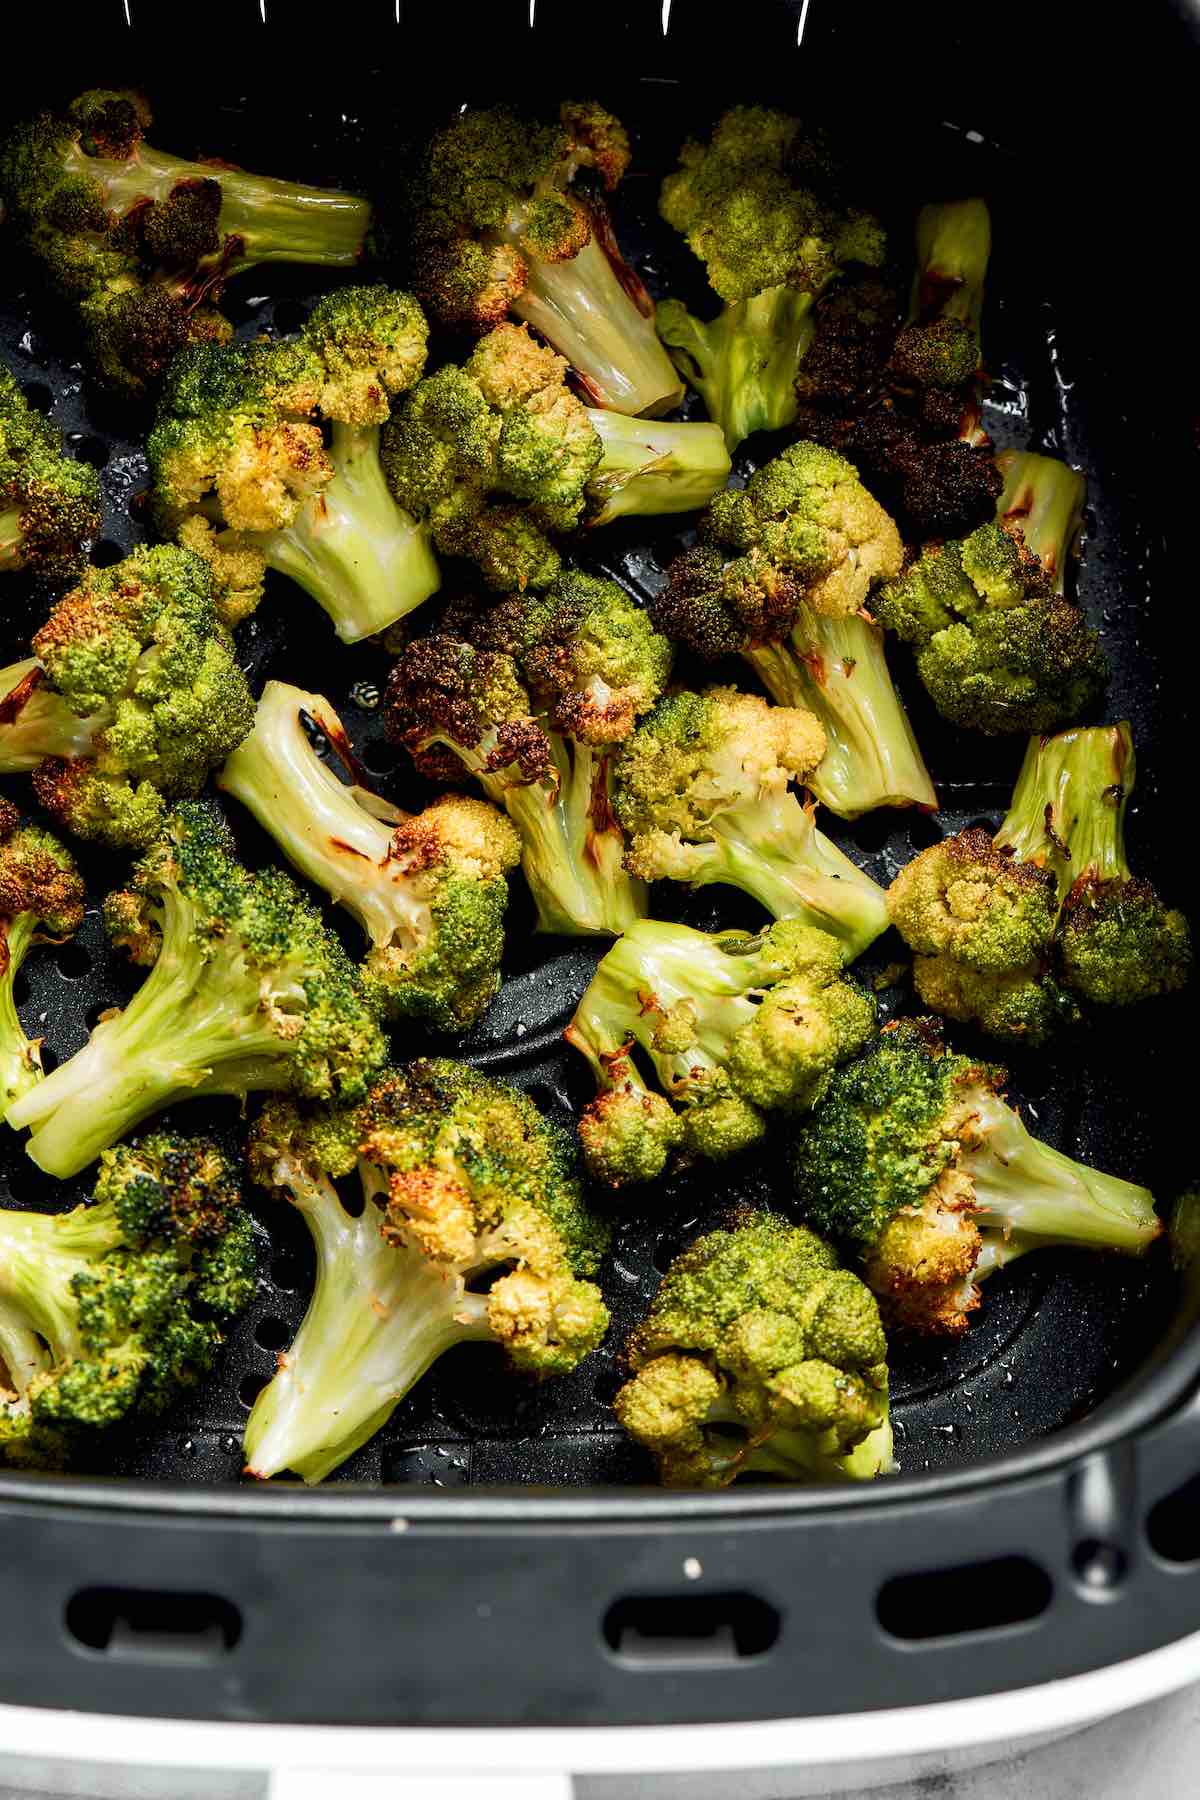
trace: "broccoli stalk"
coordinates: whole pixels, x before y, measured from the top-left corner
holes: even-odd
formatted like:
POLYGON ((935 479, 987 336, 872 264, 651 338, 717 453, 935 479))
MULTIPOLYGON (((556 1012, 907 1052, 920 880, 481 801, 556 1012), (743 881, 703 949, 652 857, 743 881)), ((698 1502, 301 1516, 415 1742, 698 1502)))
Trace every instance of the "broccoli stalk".
POLYGON ((832 617, 801 604, 789 639, 751 643, 741 654, 778 704, 812 711, 825 730, 827 746, 822 760, 806 780, 816 798, 838 816, 849 820, 882 806, 937 808, 937 797, 906 713, 887 666, 883 632, 865 612, 832 617))
POLYGON ((587 485, 589 526, 604 525, 621 516, 651 516, 701 510, 725 484, 733 465, 718 426, 693 423, 658 423, 590 407, 586 414, 602 445, 602 455, 587 485))
POLYGON ((1041 561, 1056 595, 1063 596, 1067 566, 1078 545, 1086 496, 1085 476, 1059 460, 1029 452, 1010 450, 998 454, 994 461, 1005 482, 996 504, 996 521, 1011 532, 1018 532, 1027 550, 1041 561))
POLYGON ((8 802, 0 799, 0 1120, 6 1116, 8 1108, 42 1079, 40 1042, 27 1039, 16 1009, 13 983, 31 947, 38 942, 62 942, 72 935, 82 921, 85 888, 71 856, 49 832, 36 825, 21 826, 18 813, 8 802))
POLYGON ((21 913, 14 919, 0 920, 0 1119, 5 1116, 10 1105, 37 1084, 42 1074, 39 1042, 28 1039, 18 1015, 14 995, 14 981, 31 947, 38 939, 38 920, 29 913, 21 913))
POLYGON ((27 658, 0 671, 0 774, 24 773, 37 769, 46 759, 59 759, 70 762, 89 757, 96 739, 108 721, 103 712, 80 717, 48 683, 43 663, 36 658, 27 658))
POLYGON ((129 890, 110 895, 105 907, 109 930, 151 973, 125 1009, 97 1024, 86 1046, 10 1109, 10 1124, 32 1130, 26 1151, 40 1168, 60 1177, 76 1173, 150 1114, 182 1098, 294 1089, 317 1097, 362 1091, 386 1049, 372 1007, 341 948, 288 878, 278 871, 250 875, 234 861, 228 831, 213 807, 185 801, 170 816, 162 837, 138 864, 129 890))
POLYGON ((662 302, 656 311, 658 331, 682 374, 703 399, 710 418, 719 427, 730 453, 754 432, 781 430, 793 423, 797 416, 796 375, 814 336, 813 293, 781 283, 727 306, 711 321, 700 321, 675 298, 662 302))

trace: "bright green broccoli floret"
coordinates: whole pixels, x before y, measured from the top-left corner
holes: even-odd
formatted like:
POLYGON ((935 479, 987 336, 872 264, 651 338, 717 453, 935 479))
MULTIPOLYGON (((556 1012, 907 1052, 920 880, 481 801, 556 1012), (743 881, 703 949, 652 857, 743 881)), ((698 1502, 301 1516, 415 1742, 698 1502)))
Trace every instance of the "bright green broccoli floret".
POLYGON ((411 183, 415 283, 426 308, 440 323, 486 330, 512 313, 534 327, 573 367, 584 388, 599 405, 627 414, 668 412, 681 398, 682 388, 653 330, 653 302, 621 256, 602 197, 621 182, 630 161, 629 139, 620 122, 593 102, 566 102, 553 123, 521 116, 505 108, 467 109, 428 142, 411 183))
POLYGON ((916 647, 918 671, 938 710, 953 724, 990 733, 1049 731, 1097 703, 1108 680, 1108 666, 1098 638, 1079 607, 1062 597, 1066 562, 1079 528, 1085 492, 1084 479, 1059 461, 1026 453, 1009 453, 996 521, 979 527, 966 538, 930 547, 896 580, 885 583, 870 600, 871 611, 882 624, 916 647))
POLYGON ((16 1011, 14 981, 32 945, 42 942, 62 942, 77 930, 83 918, 85 887, 70 854, 49 831, 36 824, 21 825, 18 811, 7 801, 0 798, 0 1120, 6 1116, 8 1107, 42 1078, 40 1041, 27 1038, 16 1011))
POLYGON ((876 1301, 859 1277, 839 1267, 835 1253, 814 1234, 769 1214, 743 1216, 730 1229, 708 1232, 674 1261, 626 1349, 634 1377, 616 1394, 615 1411, 626 1431, 655 1456, 664 1486, 722 1488, 742 1474, 763 1474, 796 1481, 868 1479, 892 1469, 885 1340, 876 1301))
POLYGON ((0 1462, 56 1464, 86 1458, 100 1431, 127 1419, 159 1413, 209 1372, 230 1321, 247 1305, 255 1288, 255 1259, 251 1220, 242 1210, 236 1170, 214 1142, 163 1131, 103 1153, 92 1203, 55 1215, 0 1209, 0 1462))
POLYGON ((484 801, 457 795, 444 796, 417 815, 405 815, 339 776, 316 752, 306 726, 318 728, 352 780, 356 766, 343 726, 326 699, 277 681, 266 683, 251 733, 221 770, 217 784, 244 802, 297 869, 355 916, 371 944, 365 972, 377 986, 389 1015, 422 1017, 441 1030, 463 1030, 481 1015, 498 991, 508 890, 504 874, 519 861, 520 842, 510 821, 484 801))
POLYGON ((712 688, 703 693, 679 692, 662 699, 635 731, 617 759, 616 814, 630 841, 625 865, 643 881, 670 878, 698 886, 718 882, 743 888, 777 918, 795 918, 835 936, 850 961, 888 927, 883 891, 813 825, 813 810, 790 789, 820 763, 825 747, 825 734, 813 715, 742 694, 731 688, 712 688))
POLYGON ((642 919, 634 923, 600 962, 565 1036, 588 1059, 601 1091, 580 1120, 580 1136, 594 1177, 616 1187, 658 1175, 677 1144, 687 1155, 722 1161, 760 1139, 766 1130, 766 1111, 804 1111, 825 1091, 832 1069, 866 1042, 876 1027, 873 998, 842 977, 842 949, 828 934, 794 920, 780 921, 755 938, 741 931, 711 935, 680 925, 642 919), (651 1095, 630 1056, 640 1046, 672 1106, 679 1109, 676 1131, 671 1131, 660 1097, 651 1095))
POLYGON ((128 888, 109 895, 104 912, 110 936, 151 972, 124 1010, 99 1022, 86 1046, 10 1109, 10 1124, 32 1129, 27 1151, 40 1168, 60 1177, 75 1173, 151 1113, 188 1097, 284 1090, 321 1100, 359 1098, 386 1054, 373 1000, 318 912, 281 870, 250 873, 236 861, 228 828, 212 803, 189 801, 174 809, 159 839, 136 866, 128 888))
POLYGON ((32 771, 36 796, 58 823, 79 836, 122 847, 143 848, 160 832, 170 799, 197 794, 206 778, 251 728, 254 704, 228 634, 218 621, 209 571, 200 559, 176 547, 141 548, 111 568, 87 570, 79 586, 63 598, 31 642, 36 656, 0 673, 0 772, 32 771))
POLYGON ((1063 981, 1083 998, 1099 1005, 1127 1005, 1182 987, 1191 975, 1192 955, 1188 922, 1181 912, 1165 905, 1149 882, 1133 877, 1125 850, 1124 819, 1137 768, 1129 723, 1109 727, 1077 728, 1048 739, 1031 738, 1008 812, 995 841, 1021 863, 1044 871, 1058 902, 1058 942, 1063 981))
POLYGON ((623 516, 698 510, 723 486, 731 468, 727 454, 712 426, 691 423, 658 425, 585 406, 566 384, 567 362, 533 338, 525 327, 501 323, 480 340, 464 366, 446 365, 419 383, 382 434, 384 472, 399 503, 428 525, 439 552, 475 562, 489 587, 502 592, 546 586, 561 569, 555 537, 623 516))
POLYGON ((703 397, 711 419, 719 423, 731 452, 754 431, 782 429, 797 418, 796 376, 813 337, 813 303, 849 263, 879 267, 886 251, 883 229, 869 214, 845 210, 830 194, 836 179, 823 146, 807 139, 800 119, 762 107, 737 107, 721 116, 707 145, 689 139, 680 152, 680 167, 663 181, 659 210, 705 264, 709 282, 726 307, 711 323, 694 318, 679 300, 664 301, 657 310, 658 330, 682 372, 703 397))
POLYGON ((307 1117, 288 1101, 269 1101, 252 1132, 249 1155, 254 1178, 297 1206, 313 1238, 318 1263, 314 1296, 295 1340, 251 1411, 245 1438, 246 1469, 262 1479, 289 1468, 311 1484, 322 1480, 386 1424, 396 1406, 437 1358, 460 1342, 500 1343, 514 1371, 538 1377, 568 1373, 599 1344, 609 1317, 592 1276, 606 1244, 605 1228, 585 1211, 570 1138, 512 1086, 447 1060, 423 1060, 381 1078, 360 1106, 307 1117), (365 1205, 349 1212, 333 1183, 358 1169, 365 1205))
POLYGON ((78 309, 89 353, 106 383, 141 396, 160 379, 173 355, 188 344, 227 341, 233 330, 216 308, 229 277, 262 262, 291 262, 350 268, 359 260, 371 215, 367 202, 350 195, 249 174, 214 162, 189 162, 156 150, 144 140, 152 118, 144 100, 134 93, 93 90, 77 98, 61 116, 42 114, 15 127, 0 147, 0 198, 50 283, 78 309))
POLYGON ((64 455, 58 431, 28 403, 10 372, 0 364, 0 573, 26 570, 44 582, 58 584, 75 578, 84 563, 84 545, 98 533, 102 517, 98 474, 89 464, 77 462, 64 455))
POLYGON ((888 1321, 924 1333, 961 1334, 980 1299, 978 1281, 1028 1249, 1061 1243, 1141 1255, 1163 1230, 1148 1190, 1089 1168, 1033 1138, 1002 1096, 1005 1071, 946 1051, 934 1033, 932 1020, 902 1022, 886 1028, 865 1057, 834 1072, 824 1097, 799 1126, 793 1163, 798 1194, 812 1228, 854 1251, 888 1321))
POLYGON ((420 770, 434 780, 461 780, 464 769, 478 780, 488 798, 505 807, 520 834, 522 866, 537 905, 539 930, 576 934, 615 935, 646 910, 645 889, 622 868, 625 845, 610 802, 612 750, 657 699, 670 671, 670 646, 617 584, 568 571, 543 594, 518 595, 487 609, 451 608, 440 632, 410 643, 393 671, 385 700, 388 735, 411 752, 420 770))
POLYGON ((299 336, 277 342, 194 347, 173 362, 147 449, 153 483, 152 501, 160 528, 210 561, 226 620, 234 624, 258 604, 267 567, 290 577, 326 610, 342 640, 352 643, 384 629, 427 599, 441 582, 427 530, 396 504, 383 477, 379 434, 393 398, 413 385, 424 367, 428 325, 411 296, 381 286, 340 289, 319 301, 299 336))

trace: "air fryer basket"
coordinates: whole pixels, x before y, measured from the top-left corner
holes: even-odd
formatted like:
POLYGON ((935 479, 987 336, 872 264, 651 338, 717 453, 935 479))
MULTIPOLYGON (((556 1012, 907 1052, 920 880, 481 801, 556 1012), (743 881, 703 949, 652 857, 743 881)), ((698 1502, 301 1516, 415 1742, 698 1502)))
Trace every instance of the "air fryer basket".
MULTIPOLYGON (((678 1248, 737 1201, 787 1208, 785 1173, 770 1150, 727 1169, 695 1171, 613 1204, 616 1234, 603 1279, 615 1324, 607 1345, 570 1378, 539 1388, 514 1381, 491 1352, 471 1345, 443 1359, 324 1491, 238 1486, 245 1412, 303 1315, 312 1263, 305 1232, 286 1208, 251 1197, 261 1224, 263 1280, 212 1384, 155 1432, 123 1439, 104 1466, 70 1478, 0 1474, 0 1619, 0 1701, 198 1717, 429 1723, 657 1723, 839 1712, 986 1692, 1081 1670, 1167 1641, 1199 1625, 1200 1409, 1190 1395, 1200 1364, 1191 1285, 1158 1253, 1146 1263, 1046 1252, 990 1279, 980 1319, 962 1344, 897 1347, 892 1369, 900 1477, 848 1492, 751 1486, 725 1495, 663 1495, 612 1417, 621 1339, 678 1248)), ((975 48, 946 32, 937 46, 878 43, 876 84, 862 75, 854 135, 902 237, 914 202, 939 190, 987 192, 996 222, 984 347, 993 382, 985 420, 995 440, 1059 453, 1088 471, 1090 499, 1081 595, 1115 663, 1109 716, 1132 719, 1140 766, 1130 828, 1133 866, 1177 894, 1187 874, 1175 831, 1188 706, 1170 505, 1188 474, 1187 422, 1169 391, 1145 383, 1149 346, 1114 289, 1134 281, 1135 244, 1105 250, 1105 153, 1084 195, 1068 117, 1030 119, 1024 96, 971 98, 975 48)), ((388 164, 405 138, 459 97, 595 87, 634 129, 638 158, 617 208, 618 234, 654 289, 705 301, 692 258, 655 217, 655 179, 689 125, 745 94, 828 111, 854 43, 853 19, 808 3, 751 8, 737 46, 713 59, 716 11, 644 4, 612 16, 609 61, 584 72, 565 1, 491 12, 453 93, 435 18, 351 8, 364 59, 271 56, 288 25, 245 0, 218 15, 238 72, 208 53, 197 76, 138 11, 128 32, 115 3, 105 59, 49 71, 44 27, 19 108, 96 81, 144 85, 155 103, 157 140, 319 182, 386 192, 388 164)), ((1054 1055, 1012 1057, 1010 1090, 1042 1137, 1169 1197, 1192 1175, 1183 1138, 1185 1001, 1100 1025, 1054 1055)), ((532 908, 515 884, 503 994, 461 1046, 397 1032, 398 1055, 446 1048, 513 1080, 567 1123, 589 1094, 587 1072, 560 1036, 603 946, 532 936, 532 908)), ((71 331, 12 256, 0 294, 0 354, 103 479, 106 523, 93 559, 112 562, 143 537, 144 426, 101 399, 84 377, 71 331)), ((377 787, 402 805, 420 802, 423 787, 384 740, 377 706, 389 659, 373 646, 338 646, 321 612, 280 578, 238 639, 253 684, 274 673, 330 696, 377 787)), ((951 734, 902 665, 896 669, 943 805, 936 818, 887 812, 828 830, 882 882, 922 843, 1003 812, 1022 746, 951 734)), ((134 981, 108 949, 95 905, 123 864, 84 855, 93 905, 75 942, 31 956, 18 995, 27 1029, 45 1031, 47 1063, 73 1054, 102 1010, 127 998, 134 981)), ((580 559, 646 598, 686 534, 655 522, 597 532, 580 559)), ((262 269, 240 278, 227 302, 243 336, 295 328, 322 285, 310 272, 262 269)), ((0 1204, 68 1206, 86 1189, 40 1177, 11 1132, 0 1143, 0 1204)), ((755 918, 731 891, 661 892, 658 909, 704 928, 755 918)), ((16 659, 45 600, 7 581, 0 662, 16 659)), ((237 1139, 235 1108, 194 1105, 186 1120, 237 1139)), ((231 806, 243 854, 269 859, 269 841, 231 806)), ((886 1010, 912 1009, 902 984, 882 994, 886 1010)), ((885 939, 865 967, 882 970, 898 947, 885 939)))

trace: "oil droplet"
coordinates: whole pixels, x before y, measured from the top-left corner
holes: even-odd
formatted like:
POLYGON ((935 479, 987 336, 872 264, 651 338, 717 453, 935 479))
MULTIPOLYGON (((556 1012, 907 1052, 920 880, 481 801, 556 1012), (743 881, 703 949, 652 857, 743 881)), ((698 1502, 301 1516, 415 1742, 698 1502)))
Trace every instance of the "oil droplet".
POLYGON ((958 1437, 958 1427, 952 1423, 948 1423, 933 1426, 934 1431, 948 1440, 952 1440, 958 1437))

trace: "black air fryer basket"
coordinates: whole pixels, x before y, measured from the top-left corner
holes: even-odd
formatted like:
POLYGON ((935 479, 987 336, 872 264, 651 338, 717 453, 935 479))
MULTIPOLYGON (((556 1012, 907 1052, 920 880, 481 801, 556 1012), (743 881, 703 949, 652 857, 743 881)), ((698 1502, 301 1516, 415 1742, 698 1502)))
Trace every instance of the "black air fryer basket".
MULTIPOLYGON (((1200 1629, 1200 1290, 1158 1253, 1145 1264, 1047 1251, 991 1278, 980 1318, 962 1343, 899 1349, 892 1370, 899 1476, 846 1491, 755 1485, 720 1494, 663 1493, 611 1414, 621 1339, 676 1251, 735 1200, 786 1208, 784 1173, 770 1150, 735 1167, 681 1175, 620 1204, 603 1282, 615 1323, 609 1342, 568 1380, 526 1387, 477 1345, 444 1357, 372 1441, 321 1490, 239 1480, 245 1413, 303 1315, 312 1265, 306 1236, 285 1207, 260 1205, 263 1282, 213 1382, 153 1435, 124 1440, 106 1466, 72 1476, 0 1475, 0 1702, 163 1716, 299 1722, 570 1725, 715 1721, 842 1713, 976 1695, 1087 1671, 1200 1629)), ((1172 351, 1183 242, 1162 223, 1188 175, 1181 148, 1191 42, 1165 10, 1141 8, 1129 42, 1096 42, 1101 14, 1069 4, 971 20, 947 8, 801 0, 729 8, 656 0, 584 9, 571 0, 444 8, 387 0, 309 12, 285 0, 209 0, 202 20, 150 0, 100 0, 28 20, 7 64, 0 106, 26 111, 89 85, 142 85, 155 102, 156 142, 383 199, 404 140, 466 99, 596 91, 633 129, 637 168, 618 197, 617 233, 654 291, 704 298, 691 257, 656 218, 656 180, 682 137, 722 105, 750 97, 823 113, 855 143, 897 216, 938 191, 984 191, 995 215, 985 339, 993 439, 1062 455, 1087 471, 1090 501, 1080 594, 1114 661, 1110 717, 1132 719, 1140 764, 1130 829, 1133 866, 1179 896, 1192 868, 1192 529, 1197 501, 1190 343, 1172 351)), ((1012 1057, 1010 1090, 1041 1137, 1168 1198, 1195 1177, 1189 998, 1098 1026, 1056 1055, 1012 1057)), ((114 561, 144 536, 142 428, 92 391, 71 334, 0 233, 0 356, 102 476, 107 510, 95 561, 114 561)), ((560 1036, 603 946, 532 936, 532 910, 515 884, 503 994, 461 1049, 568 1123, 589 1093, 587 1071, 560 1036)), ((377 705, 389 661, 378 648, 338 646, 320 609, 278 578, 238 641, 253 684, 274 673, 330 696, 379 790, 410 804, 421 786, 384 739, 377 705)), ((1004 811, 1021 743, 956 737, 938 722, 906 667, 898 677, 943 804, 936 818, 887 811, 829 831, 882 882, 921 844, 1004 811)), ((95 906, 119 865, 83 856, 94 904, 76 941, 31 959, 21 1015, 60 1061, 134 984, 108 949, 95 906)), ((655 521, 596 534, 582 560, 645 598, 686 534, 655 521)), ((238 279, 227 298, 241 335, 296 326, 323 284, 308 272, 263 268, 238 279)), ((9 1132, 0 1143, 0 1204, 73 1205, 85 1188, 43 1179, 9 1132)), ((701 927, 751 922, 733 891, 676 892, 669 914, 701 927)), ((0 662, 22 656, 38 602, 6 581, 0 662)), ((233 1104, 188 1109, 188 1120, 237 1139, 233 1104)), ((247 860, 267 860, 269 843, 243 814, 232 820, 247 860)), ((432 1046, 400 1032, 401 1056, 432 1046)))

